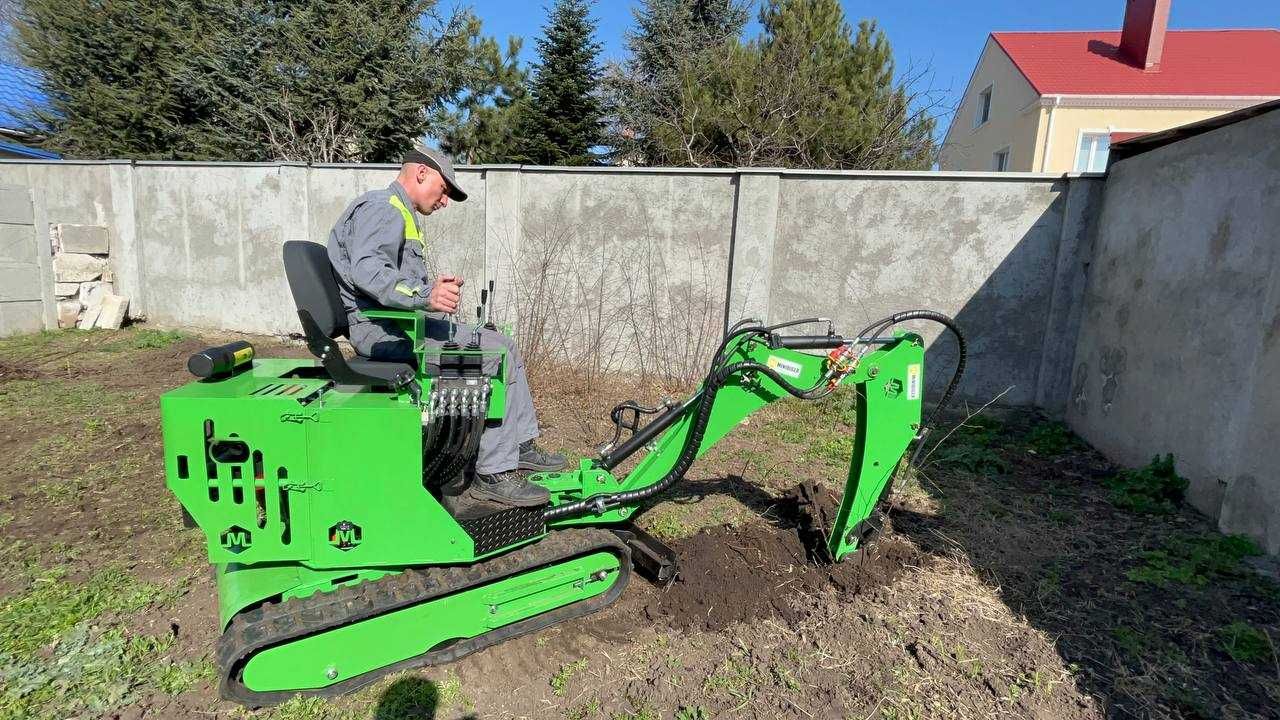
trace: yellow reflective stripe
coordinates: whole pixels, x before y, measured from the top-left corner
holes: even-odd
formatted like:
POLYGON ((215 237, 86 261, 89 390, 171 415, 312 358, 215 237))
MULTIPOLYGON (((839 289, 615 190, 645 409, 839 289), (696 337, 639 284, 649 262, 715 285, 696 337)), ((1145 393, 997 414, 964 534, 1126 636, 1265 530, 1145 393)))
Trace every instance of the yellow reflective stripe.
POLYGON ((425 243, 422 239, 412 212, 404 204, 397 195, 393 194, 389 198, 390 204, 398 210, 402 214, 404 221, 404 238, 407 240, 415 240, 421 245, 425 257, 426 247, 425 243))
POLYGON ((409 287, 402 283, 398 283, 394 288, 395 291, 407 296, 412 297, 416 296, 418 294, 417 290, 409 288, 409 287))

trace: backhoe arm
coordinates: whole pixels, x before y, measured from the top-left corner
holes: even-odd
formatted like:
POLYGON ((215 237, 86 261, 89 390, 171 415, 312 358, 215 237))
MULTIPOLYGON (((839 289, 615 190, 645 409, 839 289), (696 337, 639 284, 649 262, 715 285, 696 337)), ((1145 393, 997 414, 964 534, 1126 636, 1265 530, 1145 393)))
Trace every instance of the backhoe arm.
MULTIPOLYGON (((904 452, 920 429, 923 373, 923 342, 918 335, 900 332, 860 358, 854 367, 833 383, 855 386, 856 428, 850 467, 837 515, 828 534, 827 549, 837 561, 857 548, 859 525, 872 514, 904 452)), ((608 469, 617 464, 617 458, 605 462, 584 460, 577 471, 548 474, 536 478, 551 490, 553 507, 584 503, 590 508, 583 514, 550 518, 553 526, 621 522, 633 516, 644 499, 610 500, 618 496, 635 495, 659 485, 678 467, 694 433, 704 388, 687 401, 654 421, 670 423, 648 453, 624 479, 615 479, 608 469)), ((701 456, 753 412, 770 403, 793 394, 766 372, 750 368, 764 366, 793 388, 807 389, 821 386, 833 360, 827 356, 806 354, 782 347, 771 347, 765 336, 750 336, 726 349, 724 366, 746 365, 746 369, 728 375, 716 391, 694 458, 701 456)))

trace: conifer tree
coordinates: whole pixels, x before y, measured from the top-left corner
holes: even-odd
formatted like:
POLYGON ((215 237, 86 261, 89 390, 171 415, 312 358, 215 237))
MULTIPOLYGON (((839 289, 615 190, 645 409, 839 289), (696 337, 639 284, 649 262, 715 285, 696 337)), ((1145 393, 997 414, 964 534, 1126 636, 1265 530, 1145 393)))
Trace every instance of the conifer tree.
POLYGON ((97 0, 26 0, 17 23, 18 47, 25 62, 40 72, 49 110, 32 114, 28 123, 46 137, 45 146, 73 157, 204 160, 387 161, 429 129, 431 122, 468 82, 473 41, 479 33, 479 22, 465 12, 442 17, 436 13, 437 0, 376 4, 353 0, 141 0, 114 3, 97 0))
POLYGON ((518 162, 545 165, 585 165, 600 161, 596 149, 604 139, 604 109, 599 90, 601 71, 598 59, 601 46, 594 38, 596 23, 589 16, 590 0, 556 0, 550 11, 543 35, 537 42, 538 58, 534 67, 528 102, 520 113, 518 132, 519 147, 514 159, 518 162))
POLYGON ((732 34, 695 47, 683 34, 690 26, 690 0, 650 0, 638 16, 640 30, 628 42, 632 54, 620 81, 612 74, 610 86, 618 96, 618 133, 633 162, 704 166, 766 166, 875 169, 928 169, 934 158, 932 103, 896 74, 892 51, 885 34, 870 19, 859 22, 856 31, 848 24, 838 0, 765 0, 760 12, 762 35, 745 43, 732 34))
POLYGON ((493 38, 484 38, 476 44, 477 71, 461 98, 445 112, 435 132, 441 141, 441 147, 459 161, 467 163, 514 163, 518 145, 518 126, 520 114, 526 107, 528 96, 528 73, 520 66, 518 57, 522 43, 520 37, 509 37, 505 55, 493 38))
POLYGON ((740 35, 748 17, 746 6, 739 0, 645 0, 635 11, 636 29, 625 34, 630 56, 623 65, 611 67, 605 78, 605 86, 616 114, 612 142, 617 160, 639 164, 666 165, 687 165, 690 159, 680 141, 680 129, 688 120, 685 115, 691 110, 689 89, 701 83, 706 75, 717 72, 720 65, 718 52, 740 35))

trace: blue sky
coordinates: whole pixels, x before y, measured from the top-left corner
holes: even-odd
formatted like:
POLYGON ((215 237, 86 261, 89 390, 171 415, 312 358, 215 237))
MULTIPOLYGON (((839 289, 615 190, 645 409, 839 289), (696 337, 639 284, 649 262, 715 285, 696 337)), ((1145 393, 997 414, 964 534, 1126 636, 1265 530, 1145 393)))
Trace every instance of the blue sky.
MULTIPOLYGON (((1123 20, 1124 0, 897 0, 893 2, 841 1, 851 24, 862 18, 875 18, 886 32, 893 47, 899 67, 929 65, 933 71, 931 86, 942 94, 947 107, 953 106, 963 91, 987 33, 998 30, 1086 30, 1119 29, 1123 20)), ((1170 29, 1280 27, 1280 0, 1173 0, 1170 29)), ((535 56, 534 48, 549 2, 522 2, 511 0, 474 0, 473 9, 483 21, 486 33, 502 38, 515 34, 526 38, 522 58, 527 61, 535 56)), ((603 44, 605 58, 620 58, 624 55, 623 34, 631 25, 634 3, 621 0, 596 0, 593 15, 598 19, 598 38, 603 44)), ((760 31, 754 20, 746 32, 752 36, 760 31)), ((945 118, 939 131, 945 133, 945 118)))

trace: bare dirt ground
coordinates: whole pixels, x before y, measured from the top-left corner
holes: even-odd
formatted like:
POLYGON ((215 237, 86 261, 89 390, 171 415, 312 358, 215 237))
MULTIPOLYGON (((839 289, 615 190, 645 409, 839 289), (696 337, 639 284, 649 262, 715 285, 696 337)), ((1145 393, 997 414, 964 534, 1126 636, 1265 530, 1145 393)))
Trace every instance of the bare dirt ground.
MULTIPOLYGON (((188 379, 184 360, 195 350, 231 339, 134 328, 123 331, 49 333, 0 341, 0 718, 125 717, 398 718, 857 718, 1280 718, 1280 588, 1249 567, 1260 560, 1250 542, 1216 534, 1208 521, 1178 503, 1177 481, 1157 463, 1141 473, 1121 473, 1059 426, 1031 414, 981 415, 938 429, 931 443, 954 431, 895 485, 891 526, 866 552, 835 568, 816 567, 807 557, 788 492, 800 481, 838 489, 847 470, 852 434, 848 397, 767 407, 734 432, 641 517, 641 524, 670 543, 681 557, 682 581, 663 589, 636 578, 617 603, 599 614, 488 649, 448 666, 403 673, 337 701, 301 700, 253 713, 218 700, 211 660, 217 633, 215 592, 197 531, 183 529, 178 505, 164 488, 157 398, 188 379)), ((582 456, 606 436, 605 409, 628 397, 651 402, 669 390, 615 377, 593 385, 565 376, 534 378, 546 445, 582 456)), ((260 356, 306 356, 299 344, 252 337, 260 356)))

